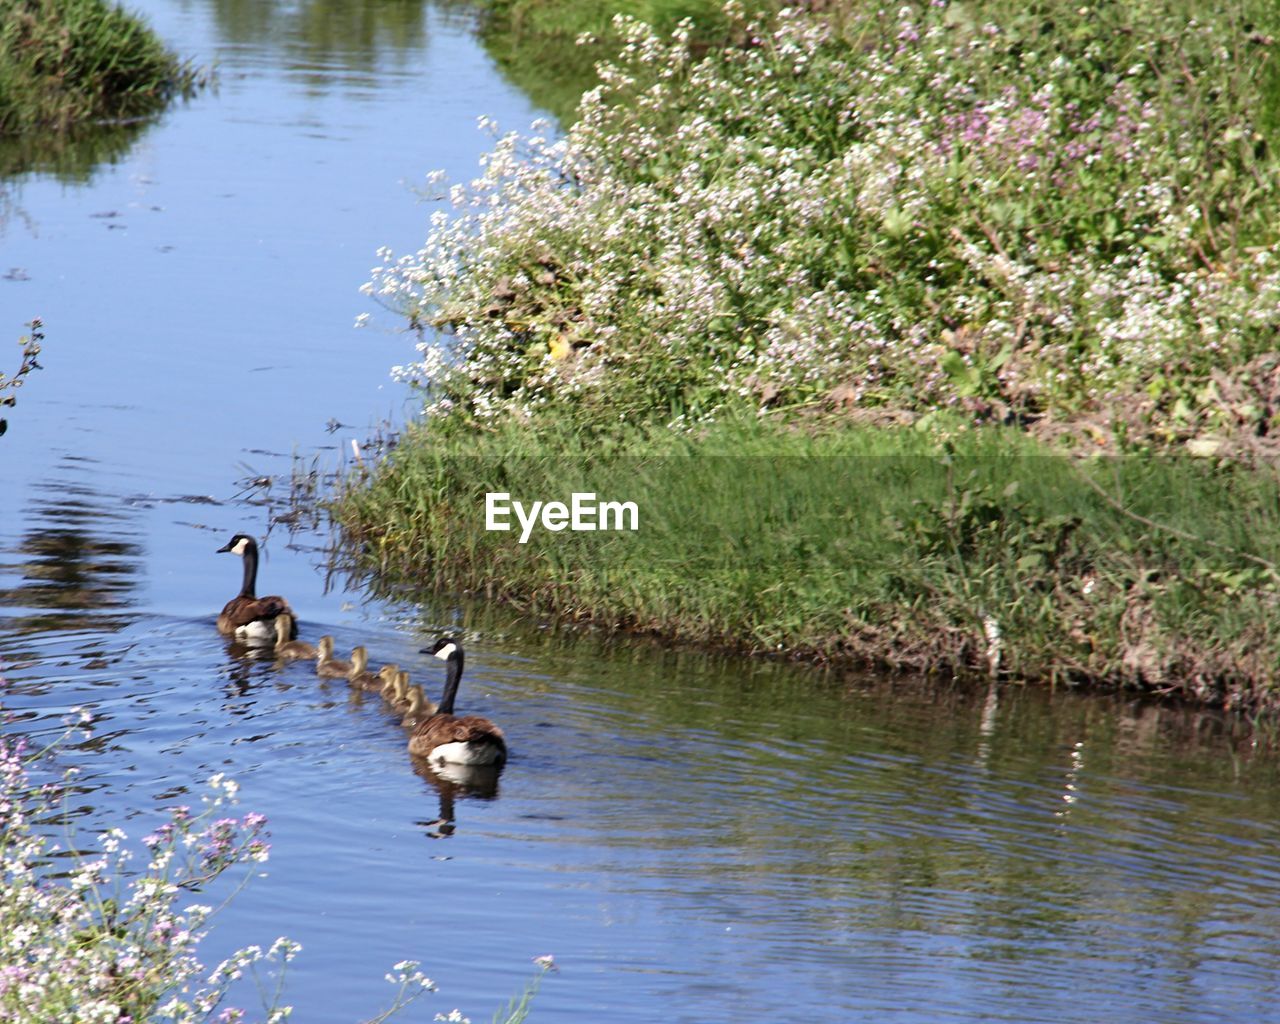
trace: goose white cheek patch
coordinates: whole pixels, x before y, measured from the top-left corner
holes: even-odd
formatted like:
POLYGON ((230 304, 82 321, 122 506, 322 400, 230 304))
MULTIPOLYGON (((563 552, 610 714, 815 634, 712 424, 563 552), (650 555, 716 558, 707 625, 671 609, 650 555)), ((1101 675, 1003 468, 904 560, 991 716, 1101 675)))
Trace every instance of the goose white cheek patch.
POLYGON ((451 643, 446 645, 434 654, 436 657, 442 660, 447 660, 456 650, 456 645, 451 643))

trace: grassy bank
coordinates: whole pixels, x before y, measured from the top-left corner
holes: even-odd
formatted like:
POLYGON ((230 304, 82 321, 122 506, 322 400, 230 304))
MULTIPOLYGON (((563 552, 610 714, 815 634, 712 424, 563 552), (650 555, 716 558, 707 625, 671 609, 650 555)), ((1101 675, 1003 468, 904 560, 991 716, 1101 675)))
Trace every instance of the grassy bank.
POLYGON ((87 122, 143 117, 162 108, 173 96, 195 89, 201 76, 171 53, 139 18, 104 0, 0 0, 0 133, 11 134, 41 130, 61 130, 87 122))
POLYGON ((1243 0, 1208 15, 1186 0, 1137 0, 1100 6, 987 2, 824 6, 821 15, 791 11, 764 25, 730 11, 732 44, 706 51, 685 27, 666 35, 631 21, 617 25, 624 44, 562 140, 511 134, 500 139, 476 180, 453 187, 418 253, 385 255, 366 291, 419 330, 418 356, 394 372, 420 390, 426 419, 386 466, 342 497, 337 518, 376 568, 401 581, 494 594, 545 612, 754 650, 909 667, 1001 672, 1017 678, 1115 684, 1243 707, 1275 703, 1275 455, 1280 454, 1280 170, 1277 160, 1276 8, 1243 0), (483 492, 504 489, 524 500, 562 498, 572 488, 639 502, 645 521, 638 535, 560 534, 523 544, 483 529, 483 492))
POLYGON ((754 652, 901 668, 999 674, 1010 679, 1117 685, 1250 708, 1275 703, 1280 657, 1280 510, 1274 473, 1184 459, 1106 458, 1086 462, 1045 454, 1017 431, 960 431, 944 446, 918 432, 866 428, 814 434, 748 420, 709 428, 695 437, 656 429, 585 442, 571 432, 538 436, 518 426, 477 437, 409 437, 370 481, 353 481, 335 514, 368 566, 389 586, 472 592, 517 603, 533 612, 754 652), (638 505, 637 532, 532 532, 524 545, 513 532, 486 530, 485 492, 508 492, 515 501, 568 500, 574 490, 638 505))

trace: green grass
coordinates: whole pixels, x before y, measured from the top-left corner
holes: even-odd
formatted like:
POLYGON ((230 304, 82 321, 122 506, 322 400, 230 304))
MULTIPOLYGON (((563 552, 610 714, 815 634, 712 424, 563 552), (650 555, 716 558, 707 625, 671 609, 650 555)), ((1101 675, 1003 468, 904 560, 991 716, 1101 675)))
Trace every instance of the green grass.
POLYGON ((86 122, 143 117, 158 110, 175 95, 195 89, 201 76, 168 51, 141 19, 104 0, 0 0, 0 133, 10 134, 40 130, 63 130, 86 122))
POLYGON ((744 419, 680 437, 659 431, 615 434, 612 441, 513 427, 476 437, 413 432, 371 480, 353 480, 334 511, 363 563, 388 587, 466 591, 506 600, 535 613, 756 653, 961 673, 990 671, 990 627, 999 626, 1000 674, 1016 679, 1119 685, 1244 706, 1272 704, 1280 655, 1280 504, 1274 472, 1194 459, 1110 458, 1082 461, 1044 454, 1016 431, 961 431, 943 443, 921 432, 862 429, 812 433, 744 419), (515 534, 485 530, 485 492, 505 491, 520 501, 567 500, 574 490, 638 503, 638 532, 536 532, 522 545, 515 534))

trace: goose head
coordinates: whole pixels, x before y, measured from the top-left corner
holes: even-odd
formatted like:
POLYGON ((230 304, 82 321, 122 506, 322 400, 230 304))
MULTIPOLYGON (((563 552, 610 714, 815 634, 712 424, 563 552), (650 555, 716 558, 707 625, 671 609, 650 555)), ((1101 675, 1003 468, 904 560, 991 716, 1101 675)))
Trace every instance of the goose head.
POLYGON ((319 639, 317 647, 317 662, 323 662, 332 660, 334 644, 334 638, 330 635, 324 635, 319 639))
POLYGON ((442 636, 429 647, 421 649, 421 653, 426 653, 445 661, 461 654, 461 644, 454 638, 447 636, 442 636))
POLYGON ((454 713, 455 701, 464 667, 464 655, 461 643, 457 638, 442 635, 432 646, 421 649, 420 653, 427 653, 446 662, 446 681, 438 707, 440 713, 450 715, 454 713))
POLYGON ((257 551, 256 541, 250 536, 243 534, 235 534, 227 544, 218 549, 216 553, 232 553, 243 557, 251 552, 256 555, 257 551))

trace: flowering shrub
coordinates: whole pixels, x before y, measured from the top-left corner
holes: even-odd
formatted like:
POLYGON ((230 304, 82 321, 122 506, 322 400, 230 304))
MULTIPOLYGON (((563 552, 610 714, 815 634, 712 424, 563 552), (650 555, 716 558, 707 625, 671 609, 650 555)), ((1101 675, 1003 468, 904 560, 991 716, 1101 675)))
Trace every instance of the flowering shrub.
POLYGON ((398 258, 386 250, 365 290, 423 330, 418 359, 394 372, 424 389, 429 414, 480 420, 556 406, 595 423, 624 418, 705 418, 727 404, 790 405, 841 397, 844 404, 963 409, 979 416, 1072 412, 1116 398, 1139 397, 1153 420, 1184 414, 1179 402, 1223 367, 1241 365, 1274 349, 1280 317, 1277 181, 1262 123, 1270 39, 1237 11, 1197 20, 1183 0, 1111 5, 961 5, 937 0, 888 12, 865 7, 835 19, 785 11, 771 28, 743 25, 740 46, 694 59, 686 24, 665 41, 635 21, 617 23, 627 43, 564 137, 503 135, 484 159, 481 177, 447 192, 455 213, 436 211, 424 249, 398 258))
MULTIPOLYGON (((0 738, 0 1005, 0 1020, 17 1024, 139 1024, 143 1021, 185 1024, 213 1021, 222 1024, 246 1020, 244 1010, 223 1006, 231 986, 247 974, 258 980, 259 969, 281 974, 301 947, 282 936, 265 951, 255 944, 239 949, 210 972, 199 962, 197 948, 213 907, 187 900, 235 867, 252 868, 268 859, 264 816, 250 813, 237 818, 224 815, 235 799, 237 784, 220 774, 212 776, 202 809, 174 808, 168 821, 141 840, 150 859, 140 870, 130 866, 134 854, 119 828, 101 833, 93 855, 77 854, 72 870, 55 871, 64 858, 42 823, 61 818, 59 787, 33 785, 26 766, 41 753, 30 750, 25 740, 0 738)), ((369 1023, 383 1021, 435 985, 407 960, 386 977, 399 987, 393 1006, 369 1023)), ((286 1020, 292 1008, 279 1004, 280 983, 264 999, 267 1024, 286 1020)), ((73 728, 86 728, 89 716, 84 712, 73 728)))

